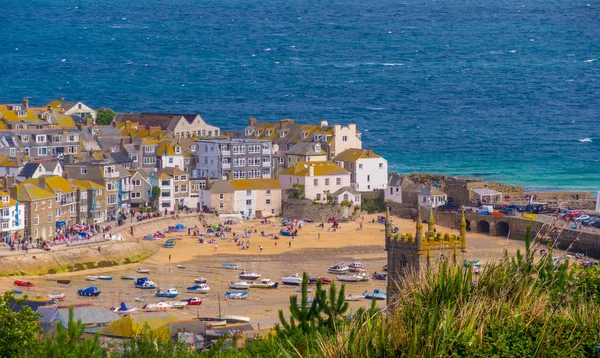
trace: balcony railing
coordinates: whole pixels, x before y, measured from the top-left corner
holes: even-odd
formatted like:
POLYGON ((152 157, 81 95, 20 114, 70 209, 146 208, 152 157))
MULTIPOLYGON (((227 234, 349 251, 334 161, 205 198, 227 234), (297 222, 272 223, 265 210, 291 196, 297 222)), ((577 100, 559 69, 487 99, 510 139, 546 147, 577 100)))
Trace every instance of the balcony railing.
POLYGON ((105 178, 118 178, 119 176, 119 172, 105 172, 105 178))

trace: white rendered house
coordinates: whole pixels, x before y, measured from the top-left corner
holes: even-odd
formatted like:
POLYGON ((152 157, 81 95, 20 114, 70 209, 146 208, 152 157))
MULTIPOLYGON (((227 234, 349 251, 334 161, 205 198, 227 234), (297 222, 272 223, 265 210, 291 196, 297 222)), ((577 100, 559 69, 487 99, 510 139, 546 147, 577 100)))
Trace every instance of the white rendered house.
POLYGON ((371 150, 356 148, 351 148, 339 153, 334 159, 335 162, 351 172, 351 179, 352 187, 359 191, 366 191, 381 190, 387 188, 388 174, 388 165, 387 160, 376 154, 371 150))

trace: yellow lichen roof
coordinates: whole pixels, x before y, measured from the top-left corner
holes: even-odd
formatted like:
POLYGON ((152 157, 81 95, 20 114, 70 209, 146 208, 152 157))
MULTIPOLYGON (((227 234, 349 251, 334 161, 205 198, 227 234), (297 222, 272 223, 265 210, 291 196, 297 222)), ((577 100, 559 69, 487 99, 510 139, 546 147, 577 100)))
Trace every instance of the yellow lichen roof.
MULTIPOLYGON (((26 115, 21 117, 17 115, 15 111, 8 108, 8 107, 12 105, 0 105, 0 117, 4 118, 6 120, 11 122, 14 121, 20 121, 39 120, 39 117, 34 113, 30 110, 26 110, 26 115)), ((19 104, 22 108, 24 107, 23 106, 19 104)))
POLYGON ((161 170, 161 173, 164 173, 170 176, 179 175, 187 175, 188 173, 178 168, 172 167, 166 167, 161 170))
POLYGON ((159 141, 155 139, 143 138, 140 144, 141 145, 158 145, 159 141))
POLYGON ((58 128, 67 127, 75 127, 75 123, 72 117, 70 116, 63 115, 59 115, 56 121, 57 121, 57 126, 58 128))
POLYGON ((4 197, 9 197, 9 201, 7 202, 2 202, 4 201, 0 200, 0 208, 13 207, 16 205, 16 201, 12 198, 11 198, 9 193, 5 191, 0 191, 0 199, 4 197))
POLYGON ((59 191, 64 194, 74 192, 75 190, 72 183, 68 180, 60 176, 50 176, 48 177, 44 177, 45 187, 41 183, 40 178, 30 178, 23 181, 23 183, 29 183, 34 185, 39 186, 51 191, 59 191))
POLYGON ((281 188, 279 181, 277 179, 269 178, 264 179, 249 179, 233 180, 232 184, 235 190, 256 190, 277 189, 281 188))
POLYGON ((334 159, 336 161, 350 162, 354 162, 359 159, 374 158, 380 158, 380 156, 376 154, 371 150, 354 148, 350 148, 338 154, 334 159))
POLYGON ((172 178, 169 174, 162 172, 161 171, 157 177, 159 179, 170 179, 172 178))
POLYGON ((163 155, 172 156, 176 154, 175 149, 176 145, 172 143, 167 141, 164 141, 159 143, 156 153, 158 155, 163 155))
POLYGON ((75 185, 81 190, 93 190, 104 189, 104 186, 101 185, 89 180, 72 179, 70 182, 75 185))
POLYGON ((298 176, 309 176, 310 171, 309 167, 313 167, 314 171, 314 176, 339 175, 345 175, 350 173, 349 171, 330 161, 326 161, 322 162, 299 162, 293 167, 284 170, 281 174, 291 175, 298 176))
POLYGON ((0 156, 0 167, 19 167, 23 165, 22 160, 18 158, 6 156, 0 156))
POLYGON ((47 190, 43 189, 36 185, 29 183, 22 183, 18 185, 17 192, 17 197, 19 201, 34 201, 44 199, 50 199, 55 197, 55 195, 47 190))

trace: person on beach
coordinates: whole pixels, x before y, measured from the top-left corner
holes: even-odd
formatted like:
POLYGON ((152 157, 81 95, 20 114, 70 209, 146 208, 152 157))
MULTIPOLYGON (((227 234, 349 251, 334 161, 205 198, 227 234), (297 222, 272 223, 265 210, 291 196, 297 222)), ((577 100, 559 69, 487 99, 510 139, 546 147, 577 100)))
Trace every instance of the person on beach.
POLYGON ((290 240, 289 242, 289 247, 290 249, 292 244, 290 240))
POLYGON ((214 251, 217 251, 218 247, 218 244, 215 243, 214 247, 214 251))
POLYGON ((262 254, 263 247, 261 246, 263 245, 259 245, 259 249, 262 254))
POLYGON ((317 239, 320 240, 320 233, 318 233, 318 235, 317 239))

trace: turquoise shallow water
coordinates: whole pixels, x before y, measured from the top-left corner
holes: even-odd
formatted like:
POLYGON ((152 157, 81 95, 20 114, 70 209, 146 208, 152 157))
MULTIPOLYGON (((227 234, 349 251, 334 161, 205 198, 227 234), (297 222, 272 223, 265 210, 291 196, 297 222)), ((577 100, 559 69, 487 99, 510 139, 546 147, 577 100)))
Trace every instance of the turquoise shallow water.
POLYGON ((199 112, 206 119, 224 128, 241 128, 252 114, 262 120, 278 120, 288 116, 302 122, 356 122, 364 135, 364 145, 387 157, 392 169, 403 172, 422 171, 481 176, 486 179, 525 185, 531 188, 600 189, 600 3, 549 1, 381 1, 196 1, 192 0, 148 1, 111 0, 81 1, 40 0, 24 1, 0 0, 0 102, 15 102, 27 95, 38 106, 55 97, 78 98, 94 106, 108 106, 117 110, 199 112))

